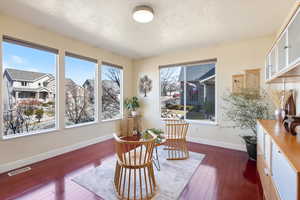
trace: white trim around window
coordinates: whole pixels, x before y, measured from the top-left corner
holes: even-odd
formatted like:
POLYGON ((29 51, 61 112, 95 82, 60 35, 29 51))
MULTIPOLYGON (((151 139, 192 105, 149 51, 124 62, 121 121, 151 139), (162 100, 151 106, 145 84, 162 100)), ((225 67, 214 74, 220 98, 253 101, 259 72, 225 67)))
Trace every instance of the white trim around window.
POLYGON ((3 53, 2 49, 3 45, 3 36, 4 35, 0 34, 0 70, 1 74, 0 79, 0 103, 1 101, 0 106, 0 125, 1 139, 4 139, 4 133, 3 128, 4 130, 3 123, 3 83, 2 85, 3 81, 3 53))
MULTIPOLYGON (((209 59, 201 61, 197 61, 187 62, 175 64, 163 65, 158 67, 158 72, 159 80, 158 84, 159 92, 158 99, 159 103, 158 108, 161 121, 162 121, 166 118, 161 117, 161 90, 161 72, 160 74, 161 69, 175 67, 183 67, 184 75, 184 83, 186 83, 186 68, 199 65, 208 64, 215 64, 215 76, 214 74, 215 82, 215 106, 214 104, 215 112, 215 119, 214 121, 206 120, 196 120, 186 119, 186 115, 184 115, 184 120, 192 124, 201 124, 206 125, 217 126, 218 124, 218 78, 218 74, 217 59, 215 58, 213 59, 209 59)), ((184 84, 184 111, 186 111, 186 84, 184 84)))
POLYGON ((123 118, 123 98, 124 92, 123 90, 124 86, 123 82, 124 76, 124 72, 123 68, 119 65, 112 64, 104 62, 100 59, 94 59, 90 57, 80 56, 78 54, 68 53, 68 51, 64 49, 57 49, 50 47, 45 46, 34 43, 28 42, 24 40, 15 39, 11 37, 5 36, 0 33, 0 71, 3 72, 3 39, 7 38, 15 44, 22 46, 23 42, 25 47, 30 47, 34 49, 43 50, 53 53, 55 52, 55 85, 55 126, 54 128, 44 129, 27 133, 8 135, 4 136, 3 125, 3 90, 2 86, 3 80, 3 73, 0 77, 0 81, 1 85, 0 90, 0 123, 1 137, 3 140, 16 138, 57 132, 56 133, 65 129, 74 128, 85 126, 90 126, 95 125, 101 122, 106 122, 120 120, 123 118), (95 83, 94 88, 95 102, 94 121, 84 123, 70 126, 66 127, 65 122, 65 61, 66 55, 71 56, 77 56, 78 58, 93 62, 95 63, 95 83), (102 104, 101 97, 102 99, 101 74, 101 69, 102 63, 108 64, 119 69, 120 69, 121 82, 120 87, 120 117, 106 120, 101 120, 102 110, 102 104))
POLYGON ((104 122, 108 122, 121 120, 123 119, 124 111, 123 103, 124 97, 124 71, 123 67, 118 65, 114 64, 104 61, 102 61, 101 66, 101 76, 100 74, 101 80, 100 78, 101 86, 101 97, 98 98, 101 99, 101 106, 99 106, 99 109, 101 109, 101 121, 104 122), (119 70, 120 70, 120 114, 119 114, 120 116, 112 118, 104 119, 103 118, 103 111, 102 113, 103 108, 102 95, 103 97, 102 83, 103 79, 102 75, 103 69, 103 65, 105 65, 109 67, 115 68, 119 70))
MULTIPOLYGON (((48 47, 30 42, 22 40, 17 39, 3 35, 1 35, 0 46, 0 57, 1 67, 0 69, 2 73, 0 80, 1 85, 0 96, 1 100, 0 119, 0 127, 2 139, 9 139, 52 132, 58 130, 58 120, 59 116, 57 111, 58 103, 58 87, 57 89, 58 81, 58 50, 53 48, 48 47), (16 83, 16 85, 10 85, 11 88, 15 87, 15 98, 18 98, 17 92, 24 90, 22 88, 27 86, 30 88, 24 91, 27 92, 31 92, 31 96, 35 91, 35 98, 30 97, 21 100, 25 102, 36 101, 38 96, 40 104, 40 105, 33 103, 29 106, 40 106, 35 108, 37 110, 39 109, 43 111, 45 117, 45 112, 51 112, 51 108, 53 104, 48 104, 48 106, 44 106, 43 103, 54 102, 54 115, 50 115, 49 115, 47 120, 45 121, 44 128, 38 127, 37 130, 28 130, 28 132, 24 131, 21 133, 19 133, 4 135, 4 121, 3 117, 4 113, 4 103, 5 105, 4 96, 4 78, 3 80, 4 66, 2 65, 4 58, 4 54, 3 50, 4 42, 14 48, 26 48, 26 50, 47 53, 54 57, 53 73, 48 71, 41 71, 39 72, 48 74, 40 77, 42 78, 49 78, 44 80, 49 84, 49 88, 47 88, 48 93, 44 97, 40 98, 41 92, 40 87, 36 89, 33 85, 23 84, 21 79, 12 79, 11 71, 10 72, 6 71, 7 76, 8 76, 11 83, 16 83), (53 125, 50 117, 54 117, 54 127, 50 127, 53 125), (46 98, 50 98, 46 101, 40 101, 40 100, 46 98), (51 88, 51 84, 55 84, 55 86, 51 88), (21 83, 21 86, 17 85, 21 83)), ((18 74, 20 70, 29 71, 26 69, 9 66, 10 70, 15 70, 15 73, 18 74)), ((26 122, 29 124, 23 126, 21 130, 26 129, 31 126, 33 122, 26 122)), ((30 80, 33 84, 40 79, 36 79, 34 80, 30 80)), ((30 118, 34 117, 32 113, 30 118)), ((8 97, 11 94, 7 94, 8 97)), ((14 105, 13 103, 9 105, 14 105)), ((27 106, 26 104, 23 105, 27 106)))
MULTIPOLYGON (((89 125, 98 123, 98 97, 99 99, 98 92, 98 82, 99 74, 98 76, 99 69, 98 60, 85 56, 84 56, 67 51, 66 53, 65 51, 64 62, 64 70, 65 75, 64 79, 64 83, 65 85, 67 79, 69 79, 72 81, 76 84, 76 94, 81 97, 81 94, 77 94, 82 92, 82 91, 88 95, 90 91, 87 88, 85 91, 84 85, 87 81, 91 80, 95 83, 93 83, 94 87, 92 92, 93 94, 94 101, 92 106, 94 110, 93 112, 93 116, 94 120, 93 121, 81 122, 77 124, 67 125, 66 124, 66 120, 67 116, 65 114, 65 121, 64 126, 66 129, 89 125), (74 59, 70 61, 73 62, 76 60, 79 62, 85 62, 85 64, 89 63, 94 65, 94 79, 89 79, 89 77, 86 77, 85 82, 80 84, 76 82, 77 81, 72 78, 74 77, 67 77, 66 72, 66 60, 67 58, 72 59, 74 59)), ((64 94, 64 98, 68 98, 66 96, 67 88, 65 88, 64 94)), ((73 97, 74 102, 79 99, 75 97, 73 97)), ((64 106, 66 112, 66 101, 64 106)), ((90 102, 86 104, 92 104, 92 102, 90 102)), ((75 69, 71 69, 76 71, 76 67, 75 69)), ((82 100, 85 101, 85 99, 82 100)))

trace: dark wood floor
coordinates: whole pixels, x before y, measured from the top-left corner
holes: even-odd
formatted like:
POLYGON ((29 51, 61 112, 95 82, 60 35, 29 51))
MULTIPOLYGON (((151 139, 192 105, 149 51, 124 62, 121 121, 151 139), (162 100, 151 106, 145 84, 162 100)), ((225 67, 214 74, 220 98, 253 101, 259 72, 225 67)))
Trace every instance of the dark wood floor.
MULTIPOLYGON (((32 170, 26 173, 10 177, 5 174, 0 175, 0 200, 6 199, 37 200, 87 200, 102 199, 72 181, 71 178, 87 171, 102 164, 110 156, 114 155, 113 141, 109 140, 94 145, 62 155, 31 165, 32 170)), ((261 187, 256 168, 256 163, 248 160, 247 154, 244 152, 236 151, 215 147, 193 143, 189 143, 189 150, 205 154, 206 156, 183 191, 180 199, 193 200, 252 200, 262 200, 262 195, 261 187)))

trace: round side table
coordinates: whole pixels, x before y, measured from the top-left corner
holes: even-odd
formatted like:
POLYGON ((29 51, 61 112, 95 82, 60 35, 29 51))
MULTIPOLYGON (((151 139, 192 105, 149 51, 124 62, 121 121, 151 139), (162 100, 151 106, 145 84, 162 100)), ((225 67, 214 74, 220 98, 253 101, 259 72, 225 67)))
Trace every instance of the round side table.
POLYGON ((159 172, 160 170, 161 169, 159 160, 158 147, 164 144, 165 144, 166 140, 164 137, 160 142, 156 142, 155 145, 155 154, 153 154, 153 161, 154 165, 159 172))

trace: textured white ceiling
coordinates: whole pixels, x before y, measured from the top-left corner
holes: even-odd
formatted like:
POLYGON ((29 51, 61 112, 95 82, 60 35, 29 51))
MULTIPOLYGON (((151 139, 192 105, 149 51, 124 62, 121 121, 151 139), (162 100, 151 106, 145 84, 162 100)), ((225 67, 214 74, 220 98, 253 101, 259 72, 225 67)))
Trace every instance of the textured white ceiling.
POLYGON ((137 0, 1 0, 0 7, 0 12, 17 17, 34 24, 44 27, 48 29, 117 53, 135 58, 139 58, 152 56, 167 52, 197 47, 203 47, 229 41, 237 40, 256 37, 274 33, 281 25, 288 14, 294 0, 147 0, 143 1, 137 0), (151 23, 145 24, 141 24, 134 22, 131 15, 133 7, 142 3, 153 6, 155 13, 155 18, 151 23))

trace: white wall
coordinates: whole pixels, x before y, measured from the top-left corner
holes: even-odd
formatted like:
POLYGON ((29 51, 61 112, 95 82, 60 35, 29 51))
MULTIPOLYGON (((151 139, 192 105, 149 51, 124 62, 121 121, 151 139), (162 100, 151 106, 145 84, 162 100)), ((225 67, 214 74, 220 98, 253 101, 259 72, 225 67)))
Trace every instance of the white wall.
MULTIPOLYGON (((159 101, 159 65, 164 65, 185 62, 210 59, 214 58, 218 59, 216 67, 217 77, 217 94, 216 98, 217 104, 217 108, 216 112, 218 120, 218 126, 199 124, 192 124, 189 133, 189 137, 192 137, 194 140, 206 143, 238 149, 244 149, 244 146, 239 136, 238 136, 241 131, 229 128, 224 128, 225 124, 222 118, 222 96, 226 90, 231 89, 232 79, 233 74, 243 73, 243 70, 254 68, 263 68, 265 64, 265 57, 271 45, 274 38, 273 36, 265 36, 267 37, 258 38, 249 40, 223 44, 214 47, 193 49, 139 60, 134 61, 134 67, 136 80, 134 81, 135 90, 138 94, 138 78, 147 75, 153 80, 153 89, 145 99, 141 94, 142 102, 142 106, 141 111, 143 115, 143 127, 161 127, 159 101)), ((261 77, 263 78, 264 75, 262 70, 261 77)))
MULTIPOLYGON (((61 130, 48 133, 0 141, 0 171, 7 169, 1 165, 5 164, 10 167, 17 163, 24 163, 18 161, 26 159, 39 158, 39 154, 46 155, 45 153, 51 151, 53 156, 53 152, 59 152, 60 149, 68 149, 69 147, 73 147, 80 143, 80 144, 89 143, 94 140, 96 141, 100 137, 110 135, 119 129, 118 121, 112 121, 110 122, 101 122, 91 125, 75 128, 65 129, 60 126, 61 130)), ((104 61, 120 65, 124 67, 124 97, 131 96, 133 92, 132 87, 132 60, 126 57, 117 55, 102 49, 94 47, 85 43, 51 32, 39 27, 32 25, 11 17, 5 16, 0 14, 0 38, 5 35, 32 42, 54 48, 58 49, 62 53, 66 51, 93 58, 98 59, 99 62, 104 61)), ((60 68, 58 72, 61 76, 59 81, 63 82, 64 69, 60 68)), ((60 99, 60 106, 64 106, 64 100, 60 99)), ((61 90, 60 94, 63 95, 63 88, 60 88, 61 90)), ((59 63, 63 63, 63 59, 60 59, 59 63)), ((60 116, 64 116, 64 113, 60 112, 60 116)), ((0 100, 0 105, 2 105, 2 97, 0 100)), ((2 59, 0 55, 0 64, 2 59)), ((0 76, 0 81, 2 80, 2 76, 0 76)), ((0 71, 2 71, 2 67, 0 67, 0 71)), ((0 87, 0 95, 1 91, 2 87, 0 87)), ((60 120, 61 124, 64 121, 60 120)), ((101 99, 99 94, 99 100, 101 99)))

